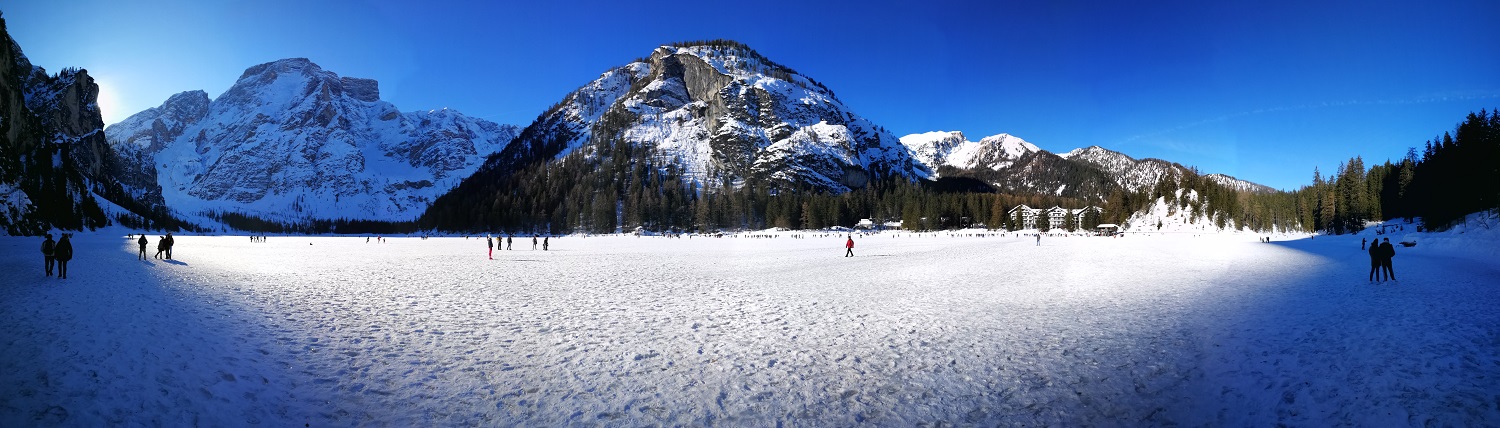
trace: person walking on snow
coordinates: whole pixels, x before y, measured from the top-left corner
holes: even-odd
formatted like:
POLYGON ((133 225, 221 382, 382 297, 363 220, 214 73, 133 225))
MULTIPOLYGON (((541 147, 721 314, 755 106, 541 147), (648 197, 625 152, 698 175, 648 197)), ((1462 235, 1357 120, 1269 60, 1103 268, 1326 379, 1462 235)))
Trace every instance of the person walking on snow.
POLYGON ((147 256, 147 247, 148 241, 145 235, 142 233, 137 241, 139 248, 139 254, 140 260, 146 260, 147 256))
POLYGON ((1362 237, 1361 244, 1361 250, 1365 250, 1367 239, 1363 238, 1362 237))
POLYGON ((1041 234, 1040 232, 1036 234, 1036 246, 1039 246, 1040 244, 1041 234))
POLYGON ((55 257, 57 261, 58 269, 59 279, 67 279, 67 265, 73 255, 73 248, 70 239, 71 233, 64 233, 56 244, 55 250, 55 257))
POLYGON ((1370 282, 1376 282, 1382 275, 1382 264, 1383 252, 1380 250, 1379 245, 1370 245, 1368 251, 1371 266, 1369 278, 1370 282))
POLYGON ((506 250, 512 250, 513 238, 512 236, 507 236, 506 239, 506 250))
POLYGON ((164 239, 165 259, 170 260, 172 259, 172 248, 176 242, 169 231, 166 235, 164 239))
POLYGON ((491 237, 487 235, 486 240, 488 249, 489 259, 493 260, 494 243, 491 237))
POLYGON ((1392 265, 1392 260, 1395 255, 1395 250, 1388 238, 1383 238, 1383 242, 1379 246, 1382 254, 1381 261, 1387 280, 1395 280, 1392 265))
POLYGON ((533 251, 535 251, 537 247, 539 235, 534 235, 533 240, 533 251))
POLYGON ((157 250, 153 257, 157 259, 162 259, 167 245, 167 241, 165 236, 161 236, 158 241, 157 250))
POLYGON ((853 257, 854 255, 853 251, 854 243, 853 239, 851 234, 847 240, 845 245, 846 247, 846 257, 853 257))
POLYGON ((543 238, 542 245, 543 252, 544 251, 548 251, 549 247, 549 238, 543 238))
POLYGON ((53 274, 55 259, 55 247, 56 245, 50 233, 45 235, 45 239, 40 248, 45 260, 45 275, 51 277, 53 274))

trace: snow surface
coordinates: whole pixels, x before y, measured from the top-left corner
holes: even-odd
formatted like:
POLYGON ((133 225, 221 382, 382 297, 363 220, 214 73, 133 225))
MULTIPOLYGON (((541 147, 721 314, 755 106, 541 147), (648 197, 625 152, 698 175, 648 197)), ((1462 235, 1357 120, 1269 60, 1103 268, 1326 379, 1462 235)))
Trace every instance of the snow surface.
POLYGON ((77 235, 69 280, 42 277, 38 238, 0 237, 0 426, 71 425, 263 426, 646 425, 839 426, 871 424, 1294 426, 1491 425, 1500 420, 1500 305, 1499 234, 1488 228, 1468 228, 1462 233, 1399 235, 1420 245, 1399 250, 1394 264, 1400 281, 1370 284, 1359 235, 1261 243, 1242 234, 1043 238, 891 233, 855 237, 857 258, 843 258, 844 236, 765 231, 780 238, 553 237, 550 251, 531 251, 525 240, 487 260, 482 238, 390 238, 383 245, 358 237, 272 237, 264 244, 241 237, 178 237, 174 261, 138 261, 123 231, 77 235))

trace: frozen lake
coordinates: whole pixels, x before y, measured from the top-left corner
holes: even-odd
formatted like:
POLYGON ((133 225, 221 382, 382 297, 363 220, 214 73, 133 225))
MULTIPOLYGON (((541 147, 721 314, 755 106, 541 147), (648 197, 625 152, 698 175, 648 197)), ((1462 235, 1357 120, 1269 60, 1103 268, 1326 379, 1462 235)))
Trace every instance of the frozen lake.
POLYGON ((531 250, 529 236, 488 261, 483 238, 402 238, 366 243, 364 237, 274 237, 262 244, 240 237, 178 237, 173 261, 135 259, 135 247, 118 233, 80 234, 67 280, 43 277, 37 238, 0 237, 0 425, 417 426, 492 425, 830 425, 875 424, 1295 426, 1488 425, 1500 423, 1500 270, 1492 254, 1424 247, 1398 249, 1396 282, 1370 284, 1358 236, 1258 243, 1254 236, 1079 238, 964 237, 894 234, 856 237, 856 257, 844 258, 844 236, 757 238, 564 237, 551 239, 551 251, 531 250))

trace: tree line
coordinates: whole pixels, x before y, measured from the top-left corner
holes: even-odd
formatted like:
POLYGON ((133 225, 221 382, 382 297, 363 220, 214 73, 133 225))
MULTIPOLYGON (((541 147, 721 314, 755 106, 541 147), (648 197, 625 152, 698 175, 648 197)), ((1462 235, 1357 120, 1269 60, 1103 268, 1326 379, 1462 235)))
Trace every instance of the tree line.
POLYGON ((1366 221, 1400 218, 1421 218, 1427 229, 1447 230, 1471 213, 1500 209, 1500 112, 1482 111, 1469 114, 1454 130, 1428 140, 1420 151, 1415 147, 1409 149, 1402 159, 1366 167, 1363 159, 1357 156, 1341 164, 1333 174, 1324 176, 1315 168, 1313 184, 1294 192, 1299 208, 1300 220, 1311 230, 1338 234, 1362 230, 1366 221))
POLYGON ((1085 229, 1101 223, 1124 223, 1130 215, 1160 201, 1221 228, 1246 228, 1257 231, 1316 231, 1344 233, 1360 230, 1366 220, 1422 216, 1430 227, 1443 228, 1473 212, 1496 208, 1500 193, 1500 115, 1483 111, 1471 114, 1456 130, 1428 141, 1424 151, 1410 150, 1402 160, 1368 167, 1356 156, 1326 177, 1315 169, 1312 184, 1291 192, 1241 190, 1224 185, 1192 168, 1172 171, 1152 188, 1136 192, 1110 187, 1102 197, 1065 196, 998 190, 977 179, 951 176, 935 181, 876 176, 866 187, 839 194, 792 187, 713 169, 690 174, 682 169, 682 162, 645 144, 632 144, 597 127, 593 141, 553 161, 533 161, 507 172, 488 176, 479 186, 451 193, 415 222, 394 223, 341 220, 277 226, 225 213, 217 217, 234 227, 253 230, 354 233, 408 233, 422 231, 531 234, 612 233, 640 230, 664 233, 777 228, 814 229, 855 226, 860 220, 901 224, 905 229, 932 230, 980 227, 1003 230, 1021 229, 1009 213, 1014 206, 1080 208, 1097 205, 1105 211, 1082 222, 1070 216, 1067 229, 1085 229))

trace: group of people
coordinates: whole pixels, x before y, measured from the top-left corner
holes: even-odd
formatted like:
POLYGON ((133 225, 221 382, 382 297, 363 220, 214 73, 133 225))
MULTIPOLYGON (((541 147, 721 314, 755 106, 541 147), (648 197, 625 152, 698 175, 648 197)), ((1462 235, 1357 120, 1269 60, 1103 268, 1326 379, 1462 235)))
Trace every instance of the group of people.
MULTIPOLYGON (((489 259, 493 260, 493 251, 499 247, 504 246, 503 250, 511 250, 513 243, 513 237, 509 236, 503 237, 492 237, 486 234, 486 240, 489 253, 489 259)), ((541 237, 538 235, 533 235, 533 250, 537 250, 539 243, 543 251, 548 251, 550 246, 549 237, 541 237)))
MULTIPOLYGON (((1369 281, 1374 282, 1384 274, 1384 278, 1379 281, 1391 280, 1395 280, 1392 264, 1392 259, 1395 255, 1394 246, 1389 242, 1389 238, 1385 238, 1369 244, 1368 252, 1371 260, 1371 270, 1369 276, 1369 281)), ((1362 238, 1362 250, 1366 241, 1362 238)))
MULTIPOLYGON (((170 232, 158 240, 157 250, 153 258, 171 260, 171 251, 175 241, 170 232)), ((139 249, 139 260, 146 260, 148 240, 145 234, 141 234, 137 241, 139 249)))
POLYGON ((58 241, 54 241, 51 233, 45 235, 45 239, 41 246, 41 250, 45 259, 45 270, 46 276, 52 276, 54 272, 54 264, 57 268, 58 279, 67 279, 67 265, 73 255, 73 248, 70 240, 72 233, 63 233, 58 241))

